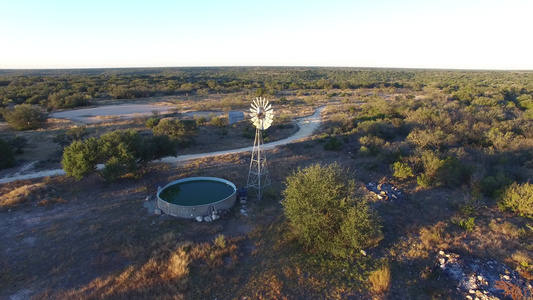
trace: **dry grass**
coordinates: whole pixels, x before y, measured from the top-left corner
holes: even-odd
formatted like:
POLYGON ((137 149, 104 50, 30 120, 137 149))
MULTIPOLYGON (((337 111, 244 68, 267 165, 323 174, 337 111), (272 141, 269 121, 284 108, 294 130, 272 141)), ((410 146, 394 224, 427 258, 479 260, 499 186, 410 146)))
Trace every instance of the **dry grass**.
POLYGON ((390 290, 391 276, 390 269, 388 264, 383 264, 380 268, 371 272, 368 279, 371 285, 370 290, 374 295, 374 297, 379 299, 384 298, 385 294, 390 290))

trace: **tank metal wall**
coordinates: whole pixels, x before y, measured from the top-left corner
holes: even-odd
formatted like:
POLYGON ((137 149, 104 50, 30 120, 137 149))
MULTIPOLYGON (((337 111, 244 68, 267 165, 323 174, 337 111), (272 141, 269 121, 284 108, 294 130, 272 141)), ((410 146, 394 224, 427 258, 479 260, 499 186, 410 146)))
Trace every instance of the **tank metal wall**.
POLYGON ((235 203, 237 195, 237 191, 234 184, 224 179, 212 177, 194 177, 190 178, 187 178, 175 181, 168 184, 157 192, 157 206, 164 212, 171 215, 183 218, 195 218, 198 216, 205 216, 209 214, 211 207, 218 211, 218 210, 229 209, 233 207, 235 203), (170 203, 160 198, 160 193, 166 188, 173 185, 194 180, 208 180, 226 183, 234 188, 234 192, 229 197, 212 203, 195 206, 184 206, 170 203))

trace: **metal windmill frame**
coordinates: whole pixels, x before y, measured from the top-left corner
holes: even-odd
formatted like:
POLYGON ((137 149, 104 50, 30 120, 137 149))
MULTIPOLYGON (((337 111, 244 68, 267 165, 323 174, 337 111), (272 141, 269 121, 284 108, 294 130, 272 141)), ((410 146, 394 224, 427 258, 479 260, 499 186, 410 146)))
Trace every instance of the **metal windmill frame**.
POLYGON ((271 106, 267 100, 263 98, 256 98, 253 102, 250 110, 253 124, 256 128, 256 130, 249 171, 247 182, 247 187, 257 189, 258 201, 261 201, 264 188, 271 185, 266 154, 262 146, 264 145, 263 134, 263 130, 267 129, 272 124, 273 118, 273 112, 271 106))

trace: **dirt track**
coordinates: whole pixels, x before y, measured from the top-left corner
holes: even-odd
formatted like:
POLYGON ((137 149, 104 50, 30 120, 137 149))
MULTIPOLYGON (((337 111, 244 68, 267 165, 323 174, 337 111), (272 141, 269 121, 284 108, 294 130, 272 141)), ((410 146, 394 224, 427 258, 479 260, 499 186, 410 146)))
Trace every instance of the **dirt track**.
MULTIPOLYGON (((292 136, 288 138, 274 142, 264 144, 264 149, 267 150, 273 149, 278 146, 288 144, 300 139, 302 139, 312 134, 317 129, 321 122, 320 114, 324 110, 325 106, 323 106, 316 109, 315 113, 309 116, 302 118, 297 121, 299 128, 298 132, 292 136)), ((252 151, 252 146, 249 147, 205 153, 183 155, 176 157, 168 157, 164 158, 159 162, 168 163, 175 163, 195 159, 221 155, 252 151)), ((20 171, 12 175, 0 179, 0 184, 11 182, 17 180, 21 180, 45 177, 48 176, 52 176, 65 175, 65 171, 62 169, 56 169, 52 170, 47 170, 23 174, 20 171)), ((103 165, 98 165, 98 168, 103 168, 103 165)), ((152 105, 144 105, 147 106, 154 106, 152 105)))

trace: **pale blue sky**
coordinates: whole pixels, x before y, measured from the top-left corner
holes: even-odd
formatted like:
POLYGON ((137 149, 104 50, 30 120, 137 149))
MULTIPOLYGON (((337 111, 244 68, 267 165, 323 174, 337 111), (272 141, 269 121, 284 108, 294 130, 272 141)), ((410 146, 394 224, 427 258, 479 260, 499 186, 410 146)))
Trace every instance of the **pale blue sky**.
POLYGON ((529 0, 435 0, 395 1, 391 0, 357 1, 334 0, 322 1, 216 1, 208 0, 186 1, 140 1, 96 0, 92 1, 34 0, 0 0, 0 68, 58 68, 212 66, 324 66, 487 69, 533 69, 533 24, 531 20, 533 1, 529 0))

